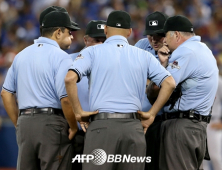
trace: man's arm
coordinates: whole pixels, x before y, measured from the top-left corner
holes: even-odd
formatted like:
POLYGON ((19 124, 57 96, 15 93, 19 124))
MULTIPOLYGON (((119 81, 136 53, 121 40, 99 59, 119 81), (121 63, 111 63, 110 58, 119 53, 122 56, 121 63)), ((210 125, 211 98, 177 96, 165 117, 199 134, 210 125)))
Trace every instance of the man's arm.
MULTIPOLYGON (((155 95, 157 94, 152 92, 155 92, 153 90, 155 83, 151 81, 148 79, 147 80, 146 87, 146 91, 145 92, 147 95, 147 97, 150 103, 153 104, 155 101, 158 95, 159 94, 155 95)), ((158 92, 159 92, 159 88, 160 87, 156 86, 158 88, 158 92)))
MULTIPOLYGON (((153 104, 155 101, 159 93, 160 88, 153 82, 151 81, 147 87, 146 91, 147 97, 150 103, 153 104)), ((170 54, 171 54, 169 49, 165 46, 164 46, 158 50, 158 55, 161 65, 166 68, 168 63, 168 61, 170 54)))
POLYGON ((68 71, 68 72, 65 78, 65 83, 66 89, 68 96, 69 99, 71 103, 73 110, 78 121, 81 119, 82 115, 82 111, 83 111, 79 101, 77 87, 78 75, 73 71, 68 71))
MULTIPOLYGON (((148 100, 149 100, 152 105, 155 101, 159 93, 160 88, 153 82, 151 80, 151 82, 147 88, 146 91, 148 100)), ((171 53, 169 49, 167 48, 169 47, 164 46, 158 50, 158 55, 161 65, 166 68, 168 64, 169 57, 171 53)))
POLYGON ((16 100, 15 94, 14 93, 10 93, 3 89, 2 88, 1 95, 5 109, 7 113, 12 121, 15 127, 16 127, 17 123, 18 116, 19 112, 18 106, 16 100))
POLYGON ((70 66, 71 66, 72 61, 70 57, 66 56, 64 56, 64 58, 60 63, 57 73, 55 77, 55 85, 57 94, 60 99, 61 104, 64 115, 68 123, 70 128, 69 131, 69 139, 71 140, 74 136, 78 129, 77 122, 74 114, 66 92, 64 79, 70 66))
POLYGON ((157 98, 150 110, 148 112, 144 112, 138 111, 138 112, 141 116, 141 122, 144 128, 144 133, 146 133, 147 129, 153 122, 156 115, 159 111, 164 105, 168 100, 176 86, 175 82, 172 76, 168 77, 162 82, 160 90, 157 98))
POLYGON ((77 122, 75 117, 75 113, 74 115, 71 104, 68 98, 69 97, 65 97, 61 99, 61 103, 63 112, 68 123, 70 127, 69 139, 71 140, 75 135, 78 129, 77 122))
POLYGON ((154 116, 155 116, 168 100, 170 97, 176 86, 175 80, 174 80, 172 76, 168 77, 162 82, 160 90, 157 98, 149 112, 154 116))
POLYGON ((150 103, 153 105, 155 101, 156 100, 159 93, 160 88, 153 82, 151 80, 148 86, 147 85, 146 91, 147 97, 150 103))
POLYGON ((79 121, 84 131, 86 131, 85 127, 85 125, 87 129, 88 124, 89 123, 82 124, 82 121, 85 117, 87 121, 88 122, 90 114, 91 115, 93 115, 98 113, 98 111, 90 112, 83 111, 81 105, 79 101, 78 95, 77 84, 76 84, 78 80, 78 75, 72 70, 68 72, 65 79, 66 90, 68 95, 68 97, 71 103, 74 113, 76 117, 77 121, 79 121))

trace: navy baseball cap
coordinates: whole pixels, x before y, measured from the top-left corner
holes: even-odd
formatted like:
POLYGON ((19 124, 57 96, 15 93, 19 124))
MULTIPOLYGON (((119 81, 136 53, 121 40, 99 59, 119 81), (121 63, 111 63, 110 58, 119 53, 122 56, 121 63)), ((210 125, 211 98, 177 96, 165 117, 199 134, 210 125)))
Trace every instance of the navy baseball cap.
POLYGON ((124 11, 120 11, 116 10, 116 11, 111 12, 108 17, 107 22, 107 24, 105 25, 112 27, 127 29, 131 28, 131 18, 129 14, 128 13, 124 11))
POLYGON ((176 31, 189 32, 193 33, 194 31, 192 23, 189 20, 189 19, 184 16, 180 15, 178 15, 168 18, 164 26, 164 30, 166 34, 169 31, 176 31))
MULTIPOLYGON (((51 6, 47 8, 42 11, 40 15, 39 20, 40 26, 42 26, 43 18, 49 13, 55 11, 63 12, 67 12, 67 10, 65 8, 57 6, 51 6)), ((79 30, 81 28, 79 28, 77 23, 73 21, 71 21, 72 24, 75 28, 76 26, 75 30, 79 30)))
POLYGON ((59 27, 64 27, 68 28, 72 30, 76 30, 76 26, 72 25, 70 18, 67 12, 53 11, 45 15, 45 17, 43 19, 42 24, 42 28, 59 27))
POLYGON ((168 17, 166 14, 156 11, 157 12, 152 13, 146 17, 146 27, 144 32, 143 35, 147 35, 160 34, 164 33, 164 32, 163 28, 166 21, 168 17))
POLYGON ((105 33, 104 32, 104 28, 106 24, 106 21, 100 20, 94 20, 90 21, 87 25, 86 29, 86 33, 85 34, 89 36, 94 38, 95 37, 106 37, 105 33))

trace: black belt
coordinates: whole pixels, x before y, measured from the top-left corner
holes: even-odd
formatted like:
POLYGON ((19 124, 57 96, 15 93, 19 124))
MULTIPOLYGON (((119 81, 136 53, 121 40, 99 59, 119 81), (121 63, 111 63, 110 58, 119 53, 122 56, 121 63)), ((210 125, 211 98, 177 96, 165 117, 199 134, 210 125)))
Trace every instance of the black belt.
POLYGON ((139 114, 134 112, 135 113, 110 113, 102 112, 95 115, 93 115, 89 118, 91 118, 91 121, 99 120, 112 119, 140 119, 139 116, 139 114))
POLYGON ((180 111, 169 113, 166 112, 162 114, 162 120, 174 119, 179 118, 185 118, 194 120, 201 121, 208 123, 210 122, 211 116, 212 115, 206 116, 204 116, 197 113, 193 110, 189 110, 187 111, 180 111))
POLYGON ((27 109, 22 109, 20 110, 20 114, 18 115, 25 115, 40 114, 53 114, 61 116, 65 117, 64 116, 62 109, 48 108, 29 108, 27 109))

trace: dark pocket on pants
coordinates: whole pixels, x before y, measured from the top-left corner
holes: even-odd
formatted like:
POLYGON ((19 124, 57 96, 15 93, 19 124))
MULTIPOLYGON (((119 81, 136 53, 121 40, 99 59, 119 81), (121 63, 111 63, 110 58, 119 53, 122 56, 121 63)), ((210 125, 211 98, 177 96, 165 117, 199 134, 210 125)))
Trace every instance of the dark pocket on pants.
POLYGON ((106 127, 101 127, 97 128, 91 129, 91 132, 96 131, 98 132, 96 133, 100 133, 100 131, 105 130, 108 128, 106 127))
POLYGON ((71 142, 68 137, 68 131, 67 127, 61 125, 51 124, 47 124, 46 126, 45 133, 44 137, 48 143, 55 144, 60 144, 71 143, 71 142))

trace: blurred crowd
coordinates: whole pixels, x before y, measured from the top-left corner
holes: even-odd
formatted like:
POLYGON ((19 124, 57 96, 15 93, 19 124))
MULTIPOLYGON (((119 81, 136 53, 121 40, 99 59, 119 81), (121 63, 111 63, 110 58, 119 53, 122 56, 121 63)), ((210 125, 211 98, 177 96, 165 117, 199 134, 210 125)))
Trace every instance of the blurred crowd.
MULTIPOLYGON (((2 87, 6 73, 16 54, 29 45, 33 43, 33 40, 40 36, 39 29, 39 15, 42 10, 49 6, 54 5, 66 8, 69 13, 72 20, 78 23, 81 30, 79 31, 73 32, 74 38, 71 48, 66 53, 71 53, 80 51, 84 46, 83 39, 82 39, 85 32, 86 24, 91 20, 95 20, 99 19, 106 20, 109 13, 113 10, 124 10, 130 13, 132 20, 133 33, 129 39, 129 44, 134 45, 139 39, 144 38, 143 33, 145 25, 145 19, 147 15, 155 11, 160 11, 165 13, 170 16, 182 14, 189 18, 194 25, 194 29, 196 34, 201 36, 203 42, 205 42, 212 51, 214 55, 217 59, 219 68, 222 68, 222 9, 221 11, 222 4, 222 0, 0 0, 0 84, 2 87)), ((0 102, 0 116, 5 116, 7 115, 4 109, 1 100, 0 102)))

